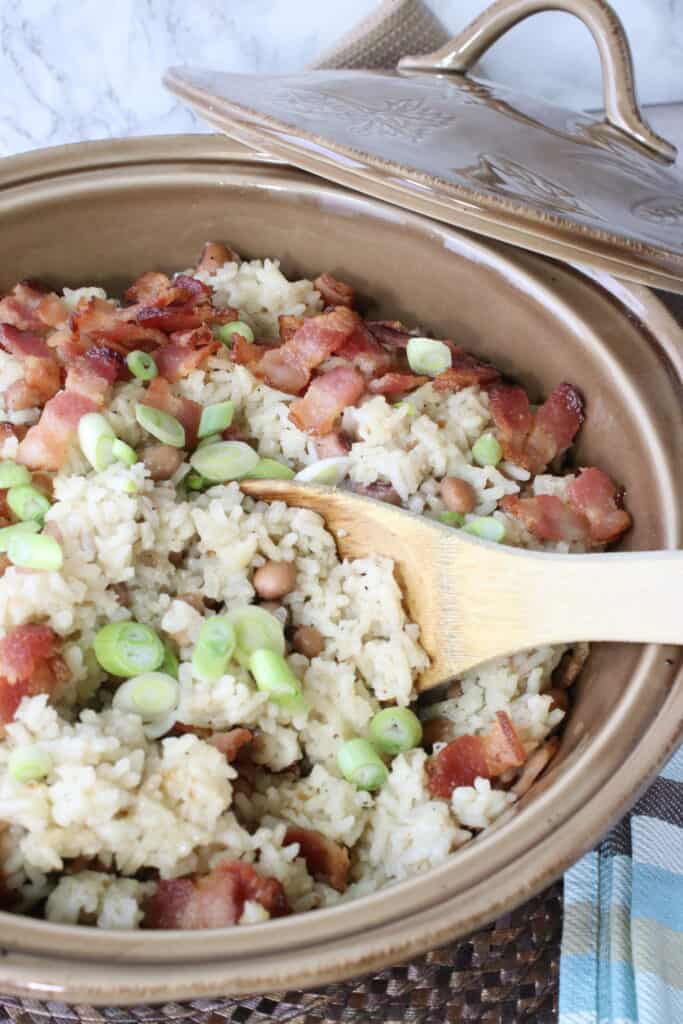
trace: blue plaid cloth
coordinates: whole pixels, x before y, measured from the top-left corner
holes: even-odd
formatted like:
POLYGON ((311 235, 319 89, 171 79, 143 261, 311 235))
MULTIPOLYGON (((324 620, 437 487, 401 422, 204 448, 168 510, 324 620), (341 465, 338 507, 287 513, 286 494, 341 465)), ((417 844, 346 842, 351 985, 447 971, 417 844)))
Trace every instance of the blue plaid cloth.
POLYGON ((683 1024, 683 750, 682 746, 629 815, 607 837, 596 850, 585 856, 566 874, 564 882, 564 920, 561 953, 559 1024, 683 1024))

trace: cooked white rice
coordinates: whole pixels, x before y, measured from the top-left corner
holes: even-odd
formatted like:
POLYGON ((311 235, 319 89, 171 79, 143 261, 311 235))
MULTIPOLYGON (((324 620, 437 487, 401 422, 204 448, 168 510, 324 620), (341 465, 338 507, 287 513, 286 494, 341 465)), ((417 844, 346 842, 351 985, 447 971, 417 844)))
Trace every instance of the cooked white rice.
MULTIPOLYGON (((436 865, 498 817, 515 798, 484 780, 455 790, 450 802, 431 798, 426 785, 425 752, 418 749, 394 758, 388 783, 375 795, 357 790, 340 776, 335 759, 340 742, 363 733, 382 702, 410 703, 415 680, 427 662, 416 626, 407 621, 390 561, 377 557, 342 562, 321 518, 309 511, 256 502, 243 496, 237 484, 216 486, 189 501, 179 498, 174 481, 153 484, 142 464, 93 473, 77 451, 55 480, 55 499, 46 520, 59 537, 65 557, 62 571, 37 573, 8 568, 0 580, 0 631, 29 622, 47 622, 62 638, 72 680, 58 709, 43 696, 25 699, 0 745, 0 874, 25 911, 44 903, 48 920, 120 929, 140 926, 142 903, 154 886, 133 876, 153 868, 165 879, 208 870, 227 855, 258 864, 260 872, 281 880, 293 909, 307 910, 368 892, 436 865), (259 693, 247 671, 237 666, 212 685, 194 677, 190 655, 204 616, 178 597, 192 592, 235 606, 254 601, 253 571, 270 559, 295 562, 297 587, 282 601, 293 624, 314 626, 325 640, 320 657, 288 656, 302 684, 309 710, 291 715, 259 693), (91 655, 93 640, 101 625, 133 616, 159 630, 179 649, 180 722, 219 731, 242 725, 259 733, 248 789, 234 789, 237 772, 213 746, 194 735, 146 740, 139 717, 109 708, 103 674, 91 655), (353 883, 343 896, 310 876, 296 844, 284 845, 287 823, 313 828, 351 848, 353 883), (45 781, 20 784, 6 770, 13 749, 35 742, 51 757, 52 767, 45 781), (129 586, 131 609, 119 605, 114 583, 129 586), (285 771, 304 757, 312 769, 304 778, 285 771)), ((494 509, 503 495, 517 493, 530 474, 514 466, 480 468, 472 463, 472 445, 491 425, 487 394, 475 387, 440 395, 427 383, 396 408, 380 395, 344 412, 344 429, 357 438, 350 452, 350 481, 360 484, 389 481, 410 509, 432 516, 444 511, 438 484, 444 475, 459 475, 475 487, 478 515, 494 514, 505 521, 509 542, 539 547, 517 522, 494 509)), ((485 732, 497 711, 507 711, 528 751, 538 746, 563 718, 546 694, 563 649, 545 648, 494 661, 463 676, 458 693, 437 709, 453 723, 454 735, 485 732)), ((237 423, 247 423, 262 455, 282 460, 296 471, 316 459, 314 444, 287 419, 290 397, 267 387, 221 352, 179 384, 183 394, 204 404, 232 399, 237 423)), ((277 334, 277 315, 319 313, 323 302, 310 281, 287 282, 275 260, 230 263, 214 273, 200 274, 220 304, 234 306, 259 334, 277 334)), ((143 439, 133 411, 144 385, 135 381, 118 386, 108 415, 118 435, 135 446, 143 439)), ((2 389, 22 374, 14 358, 0 351, 2 389)), ((560 493, 566 481, 548 474, 532 482, 536 493, 560 493)), ((255 923, 269 916, 260 904, 248 901, 240 923, 255 923)), ((63 291, 69 309, 84 295, 104 297, 100 288, 63 291)), ((35 422, 38 409, 11 415, 0 415, 14 423, 35 422)), ((18 443, 11 437, 0 448, 0 456, 11 459, 18 443)))

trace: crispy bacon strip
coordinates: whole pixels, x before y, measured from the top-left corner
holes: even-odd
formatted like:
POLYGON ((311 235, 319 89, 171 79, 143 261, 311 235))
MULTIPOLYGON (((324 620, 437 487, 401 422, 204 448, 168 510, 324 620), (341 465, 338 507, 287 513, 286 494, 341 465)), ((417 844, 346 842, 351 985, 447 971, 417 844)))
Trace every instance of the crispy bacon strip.
POLYGON ((349 335, 335 353, 336 356, 347 360, 369 378, 384 374, 390 369, 393 363, 393 356, 381 346, 364 324, 359 320, 354 331, 349 335))
POLYGON ((345 307, 340 307, 331 311, 305 320, 303 324, 290 339, 280 346, 266 351, 259 362, 253 364, 252 369, 271 386, 287 393, 298 394, 307 386, 311 378, 311 371, 319 366, 342 346, 358 327, 360 320, 357 314, 345 307))
POLYGON ((116 306, 109 301, 94 297, 80 303, 69 319, 70 334, 60 332, 60 338, 50 338, 50 344, 57 344, 65 358, 86 352, 93 344, 102 343, 111 348, 115 348, 124 354, 136 348, 151 350, 167 341, 165 334, 147 325, 141 325, 135 322, 137 310, 133 308, 126 309, 116 306))
POLYGON ((192 330, 174 333, 169 342, 157 350, 154 355, 160 375, 173 382, 185 377, 195 369, 203 364, 209 356, 215 353, 220 347, 220 343, 215 340, 210 328, 206 324, 192 330))
POLYGON ((596 468, 581 469, 578 475, 568 486, 568 500, 573 510, 588 520, 590 541, 595 544, 606 544, 614 541, 632 525, 632 519, 628 512, 624 510, 620 503, 620 493, 610 478, 602 471, 596 468))
POLYGON ((344 306, 352 308, 354 304, 354 291, 352 287, 334 277, 329 273, 325 272, 317 277, 313 282, 314 286, 322 296, 325 306, 344 306))
POLYGON ((186 447, 192 448, 196 442, 202 406, 190 399, 175 395, 172 391, 169 383, 165 378, 158 376, 151 381, 141 401, 145 405, 162 410, 173 416, 180 421, 185 429, 186 439, 186 447))
POLYGON ((279 329, 279 336, 282 342, 289 341, 304 324, 304 318, 292 315, 281 315, 278 317, 279 329))
POLYGON ((586 516, 576 511, 561 499, 553 495, 539 495, 531 497, 521 498, 515 495, 508 495, 501 500, 500 509, 516 518, 537 538, 545 541, 586 542, 590 535, 590 527, 586 516))
POLYGON ((434 379, 434 388, 438 391, 460 390, 470 386, 477 386, 485 388, 499 381, 500 373, 495 367, 479 360, 453 343, 446 341, 452 351, 452 366, 434 379))
POLYGON ((365 391, 365 379, 359 371, 349 366, 338 366, 316 378, 310 385, 304 397, 297 400, 290 407, 289 417, 299 429, 317 436, 328 434, 334 427, 345 407, 355 404, 365 391))
POLYGON ((472 786, 476 778, 496 778, 512 768, 517 768, 525 762, 526 754, 509 716, 504 712, 497 712, 495 721, 487 734, 482 736, 463 735, 450 742, 427 763, 428 787, 432 795, 449 799, 454 789, 460 786, 472 786))
POLYGON ((527 393, 522 387, 503 384, 497 384, 489 391, 489 399, 491 414, 498 431, 498 436, 505 458, 523 467, 526 463, 525 450, 527 439, 533 425, 533 417, 527 393))
POLYGON ((377 341, 390 348, 405 349, 412 335, 407 330, 400 321, 366 321, 366 325, 377 341))
POLYGON ((223 243, 211 241, 207 241, 204 246, 198 263, 196 269, 197 271, 214 272, 229 262, 236 262, 239 258, 237 254, 223 243))
POLYGON ((316 879, 327 883, 339 892, 344 892, 347 888, 350 869, 350 858, 347 848, 330 839, 319 831, 295 826, 289 826, 285 835, 285 845, 296 843, 300 846, 299 854, 306 862, 309 873, 316 879))
POLYGON ((315 444, 316 453, 320 459, 332 457, 339 457, 347 455, 351 448, 351 444, 350 440, 342 431, 337 429, 316 439, 315 444))
POLYGON ((20 330, 44 333, 50 328, 57 326, 65 321, 68 315, 66 308, 55 293, 48 293, 34 282, 23 281, 15 285, 11 292, 0 301, 0 323, 12 325, 20 330))
POLYGON ((571 384, 563 383, 553 390, 546 401, 537 410, 532 428, 526 443, 527 465, 532 473, 540 473, 558 456, 563 454, 570 446, 584 419, 584 411, 583 400, 577 390, 571 384))
POLYGON ((31 469, 56 471, 63 465, 70 447, 76 436, 79 422, 82 415, 97 411, 101 407, 98 402, 77 392, 61 391, 48 401, 44 408, 39 422, 28 431, 18 448, 17 461, 31 469))
POLYGON ((252 865, 244 862, 225 860, 207 875, 163 881, 159 882, 155 891, 146 902, 144 926, 148 928, 193 930, 231 926, 238 923, 247 900, 259 902, 274 917, 286 915, 290 910, 281 882, 260 875, 252 865))
POLYGON ((252 732, 249 729, 238 727, 225 732, 213 732, 208 738, 208 742, 224 754, 229 763, 234 762, 242 749, 251 743, 254 737, 252 732))
POLYGON ((430 378, 426 376, 421 376, 408 373, 391 372, 369 382, 368 388, 372 393, 386 395, 395 396, 412 391, 428 382, 430 378))
POLYGON ((68 677, 68 670, 59 653, 59 639, 51 629, 44 625, 24 625, 10 630, 0 641, 0 733, 4 724, 12 721, 19 705, 25 696, 34 696, 41 693, 52 694, 68 677))
POLYGON ((44 405, 61 387, 61 369, 44 340, 30 331, 22 331, 9 324, 0 324, 0 346, 20 361, 23 367, 23 378, 12 383, 3 395, 7 409, 18 410, 44 405))

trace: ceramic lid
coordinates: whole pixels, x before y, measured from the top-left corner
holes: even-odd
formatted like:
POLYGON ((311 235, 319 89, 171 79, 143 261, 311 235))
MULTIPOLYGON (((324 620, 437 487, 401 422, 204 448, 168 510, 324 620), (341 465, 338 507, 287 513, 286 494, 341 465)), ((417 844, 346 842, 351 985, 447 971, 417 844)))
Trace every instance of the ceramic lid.
POLYGON ((171 69, 165 79, 168 88, 192 105, 205 119, 235 139, 323 177, 452 224, 573 263, 583 263, 627 279, 683 293, 683 173, 672 166, 677 150, 644 123, 635 100, 630 53, 620 22, 603 0, 500 0, 459 36, 436 53, 403 59, 395 71, 323 70, 290 75, 254 76, 185 68, 171 69), (603 120, 521 95, 500 85, 466 75, 467 69, 507 28, 535 12, 549 8, 565 10, 580 17, 590 29, 599 48, 603 69, 606 116, 603 120))

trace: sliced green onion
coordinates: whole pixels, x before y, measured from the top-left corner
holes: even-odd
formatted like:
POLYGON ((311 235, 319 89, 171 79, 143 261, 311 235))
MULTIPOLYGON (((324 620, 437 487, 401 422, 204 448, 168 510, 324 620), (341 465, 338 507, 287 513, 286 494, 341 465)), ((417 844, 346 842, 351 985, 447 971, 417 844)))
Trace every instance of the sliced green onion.
POLYGON ((415 416, 418 410, 415 404, 410 401, 406 400, 402 400, 394 403, 394 408, 399 409, 405 410, 406 414, 411 417, 415 416))
POLYGON ((7 552, 9 544, 12 538, 18 534, 23 534, 27 533, 32 534, 39 533, 41 529, 40 525, 37 521, 28 520, 0 529, 0 552, 7 552))
POLYGON ((369 731, 369 737, 374 746, 382 753, 393 756, 412 749, 420 745, 422 738, 422 726, 420 720, 410 709, 402 707, 388 707, 378 712, 370 722, 369 731))
POLYGON ((349 457, 341 456, 322 459, 306 467, 297 473, 294 478, 301 481, 320 484, 335 485, 339 483, 346 474, 350 463, 349 457))
POLYGON ((184 478, 183 483, 191 490, 200 491, 209 485, 209 481, 198 473, 194 472, 190 472, 184 478))
POLYGON ((154 378, 158 375, 158 370, 157 365, 154 359, 150 354, 140 350, 135 350, 128 354, 126 361, 129 371, 137 378, 144 381, 150 380, 154 378))
POLYGON ((15 780, 23 783, 40 780, 48 776, 52 767, 52 759, 48 753, 36 745, 27 745, 16 749, 11 753, 8 762, 8 773, 15 780))
POLYGON ((216 333, 217 338, 224 344, 229 347, 233 342, 233 335, 238 334, 250 343, 254 341, 254 333, 249 325, 241 321, 235 321, 220 326, 216 333))
POLYGON ((291 479, 295 476, 294 471, 284 464, 276 460, 268 458, 261 458, 248 475, 250 479, 291 479))
POLYGON ((240 479, 249 475, 250 471, 257 465, 259 458, 255 450, 244 442, 236 441, 222 441, 194 451, 190 459, 190 464, 195 470, 208 480, 214 482, 224 482, 240 479))
POLYGON ((173 416, 161 410, 142 404, 138 403, 135 410, 136 420, 143 428, 163 443, 173 447, 182 448, 185 444, 185 430, 182 424, 173 416))
POLYGON ((359 789, 368 790, 374 790, 380 788, 386 781, 388 777, 388 771, 386 766, 371 743, 365 739, 357 738, 346 742, 339 748, 337 756, 338 766, 344 778, 359 789))
POLYGON ((118 687, 113 698, 113 706, 120 710, 138 714, 145 720, 150 721, 167 714, 177 707, 179 695, 179 685, 173 677, 160 671, 150 671, 130 679, 118 687))
POLYGON ((63 564, 63 554, 61 546, 52 536, 44 534, 33 535, 24 531, 16 532, 11 538, 7 546, 7 554, 12 564, 18 567, 46 571, 57 571, 61 569, 63 564))
POLYGON ((226 616, 214 616, 203 623, 193 652, 192 665, 195 675, 206 682, 214 682, 224 675, 228 664, 235 651, 237 641, 235 628, 226 616))
POLYGON ((290 711, 305 710, 305 703, 300 683, 298 679, 283 656, 275 651, 267 649, 257 649, 252 654, 249 661, 249 668, 256 682, 257 688, 266 694, 270 700, 290 711))
POLYGON ((83 453, 95 470, 99 472, 103 470, 114 461, 111 449, 116 438, 115 434, 108 420, 101 413, 87 413, 80 418, 78 425, 78 440, 83 453))
POLYGON ((450 368, 452 364, 452 354, 449 346, 440 341, 422 337, 412 338, 408 341, 406 352, 409 365, 413 372, 420 375, 435 376, 450 368))
POLYGON ((479 437, 472 448, 472 455, 475 462, 482 466, 496 466, 502 457, 502 448, 496 437, 490 432, 479 437))
POLYGON ((200 439, 214 433, 220 433, 231 425, 234 413, 234 404, 230 399, 222 402, 206 406, 202 412, 198 432, 198 436, 200 439))
POLYGON ((177 679, 179 672, 179 662, 174 652, 167 642, 164 645, 164 659, 159 667, 159 671, 177 679))
POLYGON ((31 483, 32 476, 29 470, 24 466, 18 464, 11 460, 6 460, 0 463, 0 489, 6 489, 31 483))
POLYGON ((269 649, 281 655, 285 654, 285 639, 283 626, 277 618, 264 609, 256 605, 252 605, 230 611, 226 617, 235 628, 236 640, 236 655, 241 664, 248 666, 251 655, 258 649, 269 649))
POLYGON ((50 507, 51 503, 45 494, 29 484, 12 487, 7 492, 6 500, 10 509, 19 520, 25 521, 29 520, 41 523, 50 507))
POLYGON ((116 461, 120 462, 129 467, 133 465, 139 461, 136 451, 126 443, 116 438, 111 447, 111 454, 116 461))
POLYGON ((499 542, 503 540, 505 536, 505 528, 503 523, 499 520, 491 516, 478 517, 468 522, 464 527, 465 531, 479 538, 495 542, 499 542))
POLYGON ((101 667, 110 674, 123 677, 131 677, 149 672, 153 672, 161 666, 165 653, 163 644, 156 632, 149 627, 129 619, 128 621, 110 623, 99 630, 94 641, 94 653, 101 667))
POLYGON ((445 511, 447 512, 440 513, 438 517, 439 521, 445 524, 455 526, 462 526, 465 520, 463 514, 453 511, 445 511))
POLYGON ((143 731, 147 739, 153 740, 164 736, 171 731, 177 720, 177 710, 175 707, 173 710, 148 722, 143 722, 143 731))
POLYGON ((223 439, 221 433, 215 433, 207 436, 201 439, 196 446, 196 450, 222 441, 223 439))

